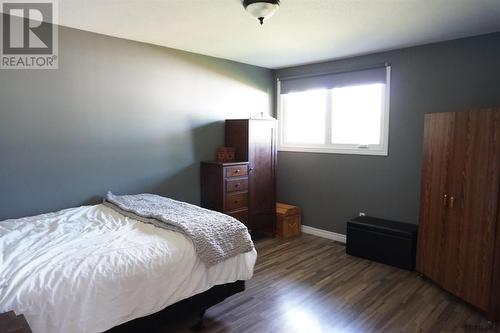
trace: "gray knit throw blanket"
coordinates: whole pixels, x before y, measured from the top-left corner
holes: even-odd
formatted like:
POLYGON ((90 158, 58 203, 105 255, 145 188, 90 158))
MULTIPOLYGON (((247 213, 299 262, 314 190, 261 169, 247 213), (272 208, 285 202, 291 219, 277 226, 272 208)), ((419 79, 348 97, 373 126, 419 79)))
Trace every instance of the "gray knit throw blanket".
POLYGON ((187 236, 193 243, 197 254, 202 262, 209 267, 242 253, 252 251, 254 247, 246 226, 234 218, 227 215, 190 204, 151 194, 126 195, 118 196, 108 192, 103 204, 124 215, 142 222, 152 224, 158 227, 179 232, 187 236))

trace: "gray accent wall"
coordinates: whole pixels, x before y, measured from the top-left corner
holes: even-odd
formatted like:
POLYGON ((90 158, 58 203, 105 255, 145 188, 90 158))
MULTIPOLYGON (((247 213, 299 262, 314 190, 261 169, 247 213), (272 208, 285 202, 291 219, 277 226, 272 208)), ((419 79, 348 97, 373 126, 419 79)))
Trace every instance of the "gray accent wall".
POLYGON ((224 143, 224 119, 246 117, 263 112, 271 114, 273 95, 273 76, 270 70, 234 62, 62 27, 59 31, 59 43, 60 53, 58 70, 0 70, 0 220, 47 212, 80 205, 98 203, 108 189, 120 194, 128 193, 151 192, 194 203, 199 203, 199 161, 215 159, 215 149, 224 143))
POLYGON ((387 62, 392 66, 389 148, 389 157, 287 152, 278 152, 278 201, 299 205, 303 211, 303 224, 326 230, 344 234, 346 230, 346 221, 362 212, 372 216, 412 223, 418 223, 419 209, 420 171, 422 156, 423 121, 425 113, 456 111, 494 106, 500 106, 500 33, 410 48, 334 61, 277 70, 274 74, 281 76, 307 74, 356 68, 387 62))

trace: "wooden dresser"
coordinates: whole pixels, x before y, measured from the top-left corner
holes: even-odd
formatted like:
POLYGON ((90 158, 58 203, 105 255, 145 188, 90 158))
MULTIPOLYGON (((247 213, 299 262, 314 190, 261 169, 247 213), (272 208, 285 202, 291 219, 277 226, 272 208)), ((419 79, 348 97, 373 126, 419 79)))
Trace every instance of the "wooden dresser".
POLYGON ((222 212, 234 217, 246 225, 248 221, 248 162, 223 163, 213 162, 201 162, 201 205, 202 207, 222 212))

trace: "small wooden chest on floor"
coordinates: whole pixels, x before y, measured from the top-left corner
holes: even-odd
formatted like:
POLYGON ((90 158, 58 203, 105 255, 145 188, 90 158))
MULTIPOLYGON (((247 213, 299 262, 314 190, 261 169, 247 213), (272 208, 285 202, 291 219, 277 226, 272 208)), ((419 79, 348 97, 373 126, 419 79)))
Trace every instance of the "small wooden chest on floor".
POLYGON ((415 270, 416 247, 417 235, 417 225, 409 224, 375 218, 366 216, 362 216, 353 219, 347 223, 347 243, 346 250, 347 254, 364 258, 384 263, 390 265, 409 270, 415 270))
POLYGON ((300 235, 301 233, 301 212, 300 208, 295 206, 280 203, 276 203, 276 212, 277 216, 276 223, 276 232, 277 236, 283 238, 287 238, 300 235))

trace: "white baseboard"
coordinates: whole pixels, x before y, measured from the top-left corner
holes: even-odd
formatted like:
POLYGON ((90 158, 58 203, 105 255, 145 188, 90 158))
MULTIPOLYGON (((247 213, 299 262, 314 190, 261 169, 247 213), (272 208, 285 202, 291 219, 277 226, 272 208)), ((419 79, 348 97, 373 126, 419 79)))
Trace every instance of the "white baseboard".
POLYGON ((344 244, 346 243, 346 235, 341 234, 316 228, 308 226, 302 225, 302 232, 308 234, 314 235, 320 237, 333 240, 344 244))

